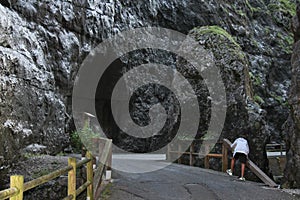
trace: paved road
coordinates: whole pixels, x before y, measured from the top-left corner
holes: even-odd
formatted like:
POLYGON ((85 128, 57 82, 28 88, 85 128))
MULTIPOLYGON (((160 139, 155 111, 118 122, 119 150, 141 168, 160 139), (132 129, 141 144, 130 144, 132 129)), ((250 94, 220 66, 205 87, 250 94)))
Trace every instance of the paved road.
MULTIPOLYGON (((111 189, 112 193, 109 199, 116 200, 190 200, 220 200, 234 200, 238 199, 245 200, 255 200, 260 199, 269 200, 283 200, 298 199, 279 189, 270 188, 266 187, 262 184, 249 181, 243 182, 238 181, 236 177, 230 177, 226 174, 210 170, 176 164, 172 164, 162 169, 153 172, 143 173, 126 173, 118 171, 113 171, 113 185, 111 189)), ((112 163, 125 165, 126 167, 126 162, 131 169, 137 166, 141 169, 142 163, 146 162, 145 166, 149 165, 166 166, 166 162, 162 161, 148 161, 136 160, 136 166, 132 160, 129 161, 125 159, 114 159, 112 163)))

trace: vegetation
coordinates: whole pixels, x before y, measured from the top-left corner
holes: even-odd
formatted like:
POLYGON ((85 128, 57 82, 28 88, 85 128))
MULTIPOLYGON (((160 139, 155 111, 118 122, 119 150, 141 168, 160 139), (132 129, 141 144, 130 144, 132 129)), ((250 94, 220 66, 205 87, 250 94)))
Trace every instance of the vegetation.
POLYGON ((256 8, 252 6, 251 5, 248 0, 245 1, 247 7, 248 7, 252 14, 255 12, 257 12, 261 10, 260 8, 256 8))
POLYGON ((40 170, 35 172, 32 174, 32 178, 35 179, 48 174, 52 172, 53 171, 51 171, 48 169, 44 168, 40 170))
POLYGON ((240 46, 230 34, 225 30, 219 26, 204 26, 200 28, 196 28, 192 30, 195 31, 197 33, 202 35, 203 34, 214 34, 221 35, 228 39, 229 40, 238 47, 240 47, 240 46))
POLYGON ((281 12, 285 14, 289 14, 290 16, 294 16, 296 13, 296 4, 286 0, 279 0, 279 2, 277 3, 273 3, 268 5, 268 9, 272 12, 281 12))
POLYGON ((252 75, 254 74, 250 72, 249 71, 249 75, 251 80, 254 85, 260 86, 262 83, 262 81, 260 77, 252 75))
POLYGON ((272 14, 274 21, 287 27, 289 27, 288 23, 287 25, 286 23, 287 19, 289 21, 291 17, 296 15, 296 3, 290 0, 275 0, 277 1, 273 1, 269 4, 268 5, 268 9, 272 14), (284 19, 285 17, 285 21, 281 21, 284 19), (280 15, 280 17, 277 16, 280 15))
POLYGON ((24 158, 28 159, 31 158, 41 156, 43 155, 39 153, 28 153, 30 152, 26 153, 23 154, 24 158))
POLYGON ((83 146, 88 147, 90 147, 92 144, 92 139, 94 138, 98 138, 99 136, 100 135, 96 133, 89 127, 89 123, 87 122, 85 122, 84 127, 80 130, 78 130, 72 133, 70 137, 71 143, 71 145, 74 151, 78 153, 82 151, 81 150, 83 146))
POLYGON ((283 50, 282 51, 288 54, 291 54, 292 52, 292 48, 294 41, 292 34, 293 33, 288 34, 284 36, 283 34, 279 33, 278 32, 276 36, 278 43, 279 47, 283 50))
POLYGON ((279 96, 273 93, 273 95, 271 92, 271 97, 276 100, 279 104, 285 106, 289 106, 288 101, 286 100, 281 96, 279 96))
POLYGON ((265 103, 265 101, 259 96, 257 95, 256 94, 253 98, 256 103, 261 104, 265 103))
POLYGON ((105 200, 109 199, 109 196, 110 198, 112 191, 111 193, 112 183, 108 183, 105 187, 106 188, 102 191, 101 195, 101 199, 105 200))

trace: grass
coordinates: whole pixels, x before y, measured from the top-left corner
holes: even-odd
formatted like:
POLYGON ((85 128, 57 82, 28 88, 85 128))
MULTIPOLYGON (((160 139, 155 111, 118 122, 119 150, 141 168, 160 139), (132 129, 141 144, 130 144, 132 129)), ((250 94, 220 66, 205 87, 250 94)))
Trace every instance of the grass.
POLYGON ((31 175, 33 179, 35 179, 48 174, 52 172, 48 169, 43 168, 43 169, 40 170, 35 172, 31 175))
POLYGON ((44 154, 36 153, 24 153, 23 156, 27 159, 31 158, 36 157, 42 156, 44 154))
POLYGON ((105 187, 103 191, 102 190, 100 199, 106 200, 110 197, 112 193, 111 188, 112 190, 112 183, 108 183, 105 187))

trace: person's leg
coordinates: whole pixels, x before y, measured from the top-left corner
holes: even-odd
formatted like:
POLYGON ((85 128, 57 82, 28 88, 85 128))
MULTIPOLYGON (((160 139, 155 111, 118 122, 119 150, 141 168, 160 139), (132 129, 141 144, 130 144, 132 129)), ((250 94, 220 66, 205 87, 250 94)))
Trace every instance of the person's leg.
POLYGON ((241 168, 241 178, 244 179, 245 166, 247 161, 247 158, 245 154, 241 154, 240 156, 241 168))
POLYGON ((231 163, 231 172, 233 173, 235 162, 235 158, 232 158, 231 163))
POLYGON ((241 177, 244 177, 245 165, 245 163, 241 163, 241 177))

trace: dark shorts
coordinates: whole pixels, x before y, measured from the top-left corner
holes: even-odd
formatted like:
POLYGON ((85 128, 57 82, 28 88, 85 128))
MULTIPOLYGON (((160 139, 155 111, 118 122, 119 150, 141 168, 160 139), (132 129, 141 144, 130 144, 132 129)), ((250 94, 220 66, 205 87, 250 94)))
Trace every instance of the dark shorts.
POLYGON ((242 163, 246 164, 247 158, 247 156, 243 153, 241 153, 237 152, 234 157, 234 159, 238 160, 242 163))

